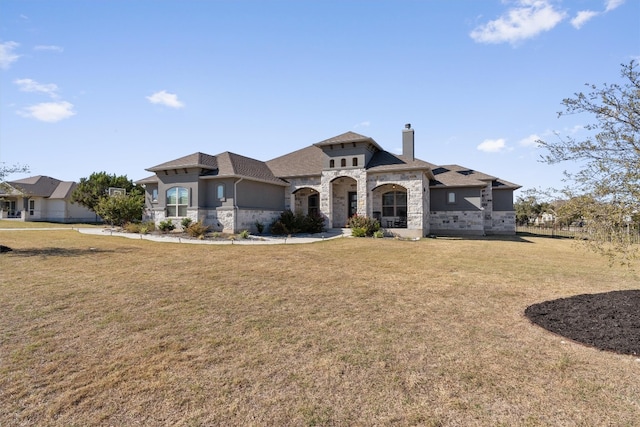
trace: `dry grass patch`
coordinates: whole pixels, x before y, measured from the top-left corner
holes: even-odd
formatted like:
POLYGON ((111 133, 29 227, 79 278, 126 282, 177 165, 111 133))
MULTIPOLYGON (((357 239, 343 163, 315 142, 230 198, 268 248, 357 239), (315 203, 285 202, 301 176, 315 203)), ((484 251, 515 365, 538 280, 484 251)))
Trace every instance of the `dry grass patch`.
POLYGON ((306 245, 221 246, 162 243, 85 235, 70 231, 2 232, 0 240, 15 251, 0 255, 0 425, 551 425, 633 425, 640 417, 639 363, 635 358, 608 353, 571 343, 529 323, 522 313, 529 304, 562 296, 637 287, 638 275, 625 269, 608 267, 605 260, 575 250, 569 241, 538 238, 503 240, 426 239, 416 243, 384 239, 341 239, 306 245))

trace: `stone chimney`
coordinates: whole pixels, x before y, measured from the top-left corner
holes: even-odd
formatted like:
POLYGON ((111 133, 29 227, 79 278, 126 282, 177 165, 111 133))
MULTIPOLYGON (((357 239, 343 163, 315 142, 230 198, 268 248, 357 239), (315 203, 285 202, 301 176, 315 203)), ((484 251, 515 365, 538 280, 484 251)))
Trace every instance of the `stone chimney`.
POLYGON ((403 129, 402 136, 403 149, 402 154, 405 157, 410 161, 414 161, 414 131, 411 127, 410 123, 405 124, 405 129, 403 129))

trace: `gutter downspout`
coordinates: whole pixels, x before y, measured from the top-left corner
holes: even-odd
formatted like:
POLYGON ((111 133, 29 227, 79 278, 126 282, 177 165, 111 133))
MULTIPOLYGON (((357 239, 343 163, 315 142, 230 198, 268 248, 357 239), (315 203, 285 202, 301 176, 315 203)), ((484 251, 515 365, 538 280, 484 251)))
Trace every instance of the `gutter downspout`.
POLYGON ((233 233, 235 233, 238 228, 238 202, 237 204, 238 197, 237 188, 237 184, 243 181, 244 177, 241 177, 240 179, 234 182, 234 228, 233 233))

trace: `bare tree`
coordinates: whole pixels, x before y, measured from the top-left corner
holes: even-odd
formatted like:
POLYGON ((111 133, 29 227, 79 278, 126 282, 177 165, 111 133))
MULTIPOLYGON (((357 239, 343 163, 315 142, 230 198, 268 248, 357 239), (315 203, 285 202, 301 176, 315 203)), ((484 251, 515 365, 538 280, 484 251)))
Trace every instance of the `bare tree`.
MULTIPOLYGON (((589 93, 575 93, 573 97, 562 100, 564 111, 558 113, 558 117, 584 113, 594 116, 595 121, 585 126, 590 135, 582 139, 576 139, 570 136, 560 136, 554 141, 538 141, 548 152, 543 158, 544 163, 553 164, 568 161, 577 162, 581 167, 575 174, 565 173, 571 185, 564 190, 564 199, 576 201, 573 205, 582 217, 587 231, 586 245, 592 249, 609 257, 611 261, 620 261, 627 264, 638 255, 638 245, 633 243, 638 227, 637 218, 640 211, 640 76, 637 62, 631 61, 628 65, 622 64, 621 75, 623 82, 619 84, 587 85, 589 93)), ((564 210, 570 210, 572 205, 567 205, 564 210)))

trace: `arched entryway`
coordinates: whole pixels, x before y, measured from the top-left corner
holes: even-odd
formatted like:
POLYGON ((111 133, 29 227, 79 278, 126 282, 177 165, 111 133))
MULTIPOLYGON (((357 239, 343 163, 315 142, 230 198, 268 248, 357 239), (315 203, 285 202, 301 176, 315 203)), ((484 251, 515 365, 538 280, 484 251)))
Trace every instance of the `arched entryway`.
POLYGON ((294 205, 292 210, 295 212, 299 212, 305 215, 309 215, 320 216, 320 199, 318 191, 313 188, 307 187, 299 188, 293 193, 294 197, 294 205))
POLYGON ((407 189, 403 186, 396 184, 389 183, 376 187, 373 191, 373 216, 379 220, 383 228, 407 228, 407 217, 408 207, 407 209, 408 198, 407 189))
POLYGON ((350 217, 359 213, 360 207, 358 188, 356 179, 350 177, 340 176, 331 181, 331 209, 332 213, 333 227, 342 227, 346 226, 350 217))

